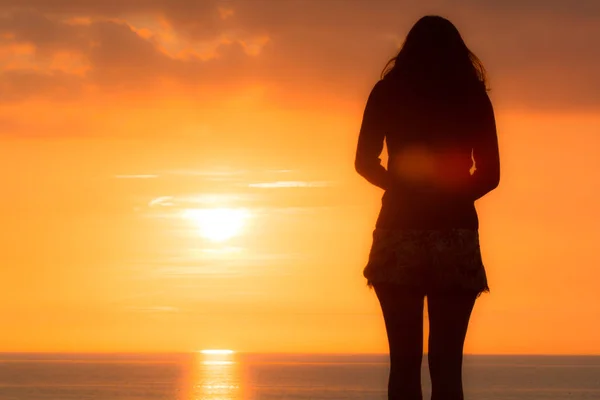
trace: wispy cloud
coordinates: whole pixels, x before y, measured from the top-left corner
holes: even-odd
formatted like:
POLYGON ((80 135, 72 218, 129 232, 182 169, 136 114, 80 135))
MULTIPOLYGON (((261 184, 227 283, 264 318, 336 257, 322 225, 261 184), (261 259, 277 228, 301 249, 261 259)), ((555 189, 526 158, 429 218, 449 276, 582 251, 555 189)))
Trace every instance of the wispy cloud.
POLYGON ((275 182, 270 182, 252 183, 248 184, 248 187, 255 188, 316 188, 329 187, 333 185, 333 182, 323 181, 273 181, 275 182))
POLYGON ((130 306, 125 308, 127 311, 145 313, 176 313, 180 311, 180 309, 176 307, 166 306, 148 306, 144 307, 138 306, 130 306))
POLYGON ((207 170, 197 169, 178 169, 168 171, 168 174, 172 175, 181 176, 196 176, 208 178, 223 178, 228 177, 239 176, 248 173, 249 171, 241 169, 211 169, 207 170))
POLYGON ((173 196, 164 196, 153 199, 148 204, 149 207, 154 207, 158 206, 167 207, 173 206, 175 205, 173 196))
POLYGON ((115 175, 116 180, 117 179, 154 179, 159 177, 159 175, 153 174, 131 174, 127 175, 125 174, 123 175, 115 175))

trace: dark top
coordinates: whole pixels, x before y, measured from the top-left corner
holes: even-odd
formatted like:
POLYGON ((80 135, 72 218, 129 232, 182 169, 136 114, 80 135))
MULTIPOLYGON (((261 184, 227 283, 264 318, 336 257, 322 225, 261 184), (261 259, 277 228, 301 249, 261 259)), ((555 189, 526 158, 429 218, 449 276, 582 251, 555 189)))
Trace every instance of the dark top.
POLYGON ((493 107, 484 87, 471 90, 436 92, 419 91, 385 78, 379 81, 373 88, 366 104, 357 146, 355 166, 358 173, 371 183, 385 190, 376 227, 392 229, 444 229, 459 228, 478 229, 479 224, 474 202, 498 186, 500 177, 498 142, 493 107), (388 153, 388 164, 386 169, 380 162, 385 139, 388 153))

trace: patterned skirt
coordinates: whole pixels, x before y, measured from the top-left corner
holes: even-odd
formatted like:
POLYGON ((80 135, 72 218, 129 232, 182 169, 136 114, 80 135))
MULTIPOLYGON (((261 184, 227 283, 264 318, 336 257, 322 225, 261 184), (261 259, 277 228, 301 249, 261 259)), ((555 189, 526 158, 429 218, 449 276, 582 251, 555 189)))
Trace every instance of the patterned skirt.
POLYGON ((478 231, 466 229, 430 230, 394 230, 377 228, 373 234, 373 241, 368 262, 363 272, 369 288, 378 283, 392 283, 416 289, 424 293, 448 291, 474 292, 478 295, 489 290, 485 268, 481 256, 478 231))

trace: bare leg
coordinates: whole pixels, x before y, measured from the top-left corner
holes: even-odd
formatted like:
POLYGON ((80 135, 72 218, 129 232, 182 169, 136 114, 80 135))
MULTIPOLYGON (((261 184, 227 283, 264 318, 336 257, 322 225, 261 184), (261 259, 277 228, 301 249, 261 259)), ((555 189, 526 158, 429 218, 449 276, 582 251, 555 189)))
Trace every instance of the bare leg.
POLYGON ((390 372, 388 384, 388 400, 422 400, 421 379, 421 366, 423 354, 423 317, 424 295, 393 284, 375 284, 374 288, 382 309, 388 338, 390 357, 390 372))
POLYGON ((462 369, 463 349, 470 317, 476 298, 476 294, 456 293, 454 294, 440 294, 428 295, 428 307, 430 324, 428 357, 432 386, 432 400, 464 400, 462 382, 462 369))

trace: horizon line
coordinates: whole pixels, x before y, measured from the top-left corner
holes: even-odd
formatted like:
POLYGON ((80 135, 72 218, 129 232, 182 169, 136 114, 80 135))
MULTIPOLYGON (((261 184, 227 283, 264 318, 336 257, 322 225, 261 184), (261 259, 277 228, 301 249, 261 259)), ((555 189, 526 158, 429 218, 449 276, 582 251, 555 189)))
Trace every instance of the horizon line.
MULTIPOLYGON (((188 354, 197 354, 201 352, 196 350, 182 351, 166 351, 161 351, 0 351, 0 355, 9 354, 54 355, 58 355, 62 354, 67 355, 165 355, 188 354)), ((283 355, 306 356, 389 356, 389 352, 291 352, 287 351, 275 352, 247 351, 233 351, 233 355, 283 355)), ((513 357, 517 356, 566 357, 583 357, 587 356, 594 357, 600 357, 600 353, 464 353, 463 356, 502 356, 513 357)), ((429 354, 424 351, 423 356, 429 354)))

